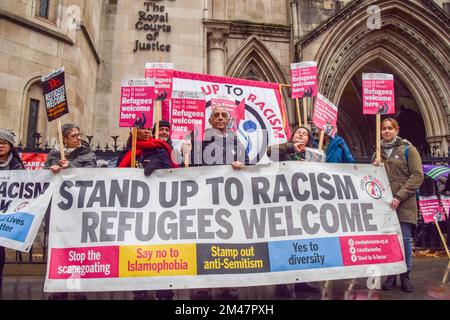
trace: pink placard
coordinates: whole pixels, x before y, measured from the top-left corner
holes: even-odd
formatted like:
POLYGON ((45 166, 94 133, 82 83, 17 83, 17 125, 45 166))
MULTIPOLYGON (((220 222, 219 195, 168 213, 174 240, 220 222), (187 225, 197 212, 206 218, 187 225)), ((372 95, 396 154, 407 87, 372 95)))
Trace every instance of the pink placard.
POLYGON ((439 200, 436 196, 432 196, 430 197, 420 197, 419 202, 419 208, 424 221, 424 223, 434 223, 434 221, 444 221, 446 217, 440 204, 439 200))
POLYGON ((314 110, 313 117, 313 122, 316 126, 324 131, 328 135, 334 137, 336 133, 337 122, 338 112, 338 108, 325 97, 318 92, 317 98, 315 100, 314 110))
POLYGON ((77 278, 82 279, 105 278, 117 278, 119 270, 119 246, 110 246, 108 247, 93 247, 77 248, 51 249, 50 260, 49 279, 60 279, 77 278))
POLYGON ((120 106, 119 123, 119 127, 132 127, 138 123, 146 123, 141 127, 151 128, 153 123, 153 108, 155 96, 154 84, 152 80, 148 79, 136 79, 134 80, 126 80, 122 81, 120 106))
POLYGON ((317 68, 317 62, 302 62, 300 63, 295 63, 291 64, 291 74, 292 94, 292 98, 314 97, 317 96, 317 85, 318 81, 317 68))
POLYGON ((190 140, 189 135, 193 133, 195 140, 202 141, 205 129, 205 114, 206 102, 204 93, 194 92, 174 91, 172 97, 171 121, 172 129, 171 140, 190 140))
POLYGON ((224 99, 211 98, 211 110, 214 108, 219 106, 224 107, 227 109, 230 115, 230 120, 228 128, 236 132, 240 122, 245 119, 245 100, 243 100, 237 104, 233 101, 224 99))
POLYGON ((363 114, 377 114, 379 111, 381 115, 389 114, 395 114, 394 78, 393 75, 389 74, 373 73, 363 73, 362 81, 363 99, 363 114))
POLYGON ((174 71, 174 63, 147 63, 145 67, 145 78, 153 79, 155 83, 155 93, 158 98, 161 94, 164 98, 161 105, 162 109, 162 120, 170 121, 170 104, 172 96, 173 79, 174 71))
POLYGON ((401 262, 403 259, 403 255, 397 235, 375 235, 371 236, 356 236, 340 237, 340 242, 342 253, 342 257, 344 266, 377 264, 401 262))
POLYGON ((447 218, 449 218, 450 216, 450 197, 446 196, 441 196, 441 203, 445 212, 447 218))

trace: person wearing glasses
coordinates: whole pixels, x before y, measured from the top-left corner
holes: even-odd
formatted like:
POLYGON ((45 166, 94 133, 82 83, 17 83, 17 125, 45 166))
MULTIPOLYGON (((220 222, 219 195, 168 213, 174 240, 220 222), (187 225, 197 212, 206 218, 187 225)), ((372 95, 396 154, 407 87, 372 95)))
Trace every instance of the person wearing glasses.
POLYGON ((82 140, 79 127, 73 124, 64 124, 62 127, 62 131, 64 148, 65 160, 61 160, 60 149, 58 142, 55 146, 49 153, 44 166, 45 169, 50 169, 54 174, 59 173, 61 169, 72 168, 92 168, 97 167, 96 157, 90 146, 86 141, 82 140))

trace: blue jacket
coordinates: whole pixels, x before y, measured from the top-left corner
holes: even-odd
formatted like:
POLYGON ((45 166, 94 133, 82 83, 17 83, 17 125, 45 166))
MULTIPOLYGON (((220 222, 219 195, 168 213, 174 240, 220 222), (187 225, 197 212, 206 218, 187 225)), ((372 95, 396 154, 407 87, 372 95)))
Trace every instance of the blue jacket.
POLYGON ((330 140, 328 147, 326 151, 326 163, 354 163, 356 162, 343 138, 335 134, 335 137, 330 140))

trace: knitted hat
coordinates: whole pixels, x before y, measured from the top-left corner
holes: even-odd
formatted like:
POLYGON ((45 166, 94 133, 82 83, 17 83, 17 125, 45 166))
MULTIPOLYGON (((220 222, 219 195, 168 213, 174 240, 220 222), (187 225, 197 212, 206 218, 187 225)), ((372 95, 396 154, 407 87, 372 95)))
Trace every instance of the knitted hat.
POLYGON ((15 144, 15 140, 14 136, 12 132, 6 129, 0 129, 0 139, 3 140, 8 141, 13 147, 15 144))
MULTIPOLYGON (((169 124, 171 123, 165 120, 161 120, 159 121, 159 125, 160 129, 162 127, 168 127, 170 130, 171 125, 169 124)), ((155 124, 152 130, 153 135, 155 134, 156 128, 156 124, 155 124)))

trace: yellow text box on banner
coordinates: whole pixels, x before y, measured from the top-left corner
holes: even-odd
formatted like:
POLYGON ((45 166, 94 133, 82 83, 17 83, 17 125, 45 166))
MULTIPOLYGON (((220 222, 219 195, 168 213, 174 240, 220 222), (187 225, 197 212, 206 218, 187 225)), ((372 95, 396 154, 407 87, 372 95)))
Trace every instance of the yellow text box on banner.
POLYGON ((164 276, 197 275, 196 244, 174 244, 172 245, 136 246, 120 246, 120 258, 119 277, 141 277, 164 276))

